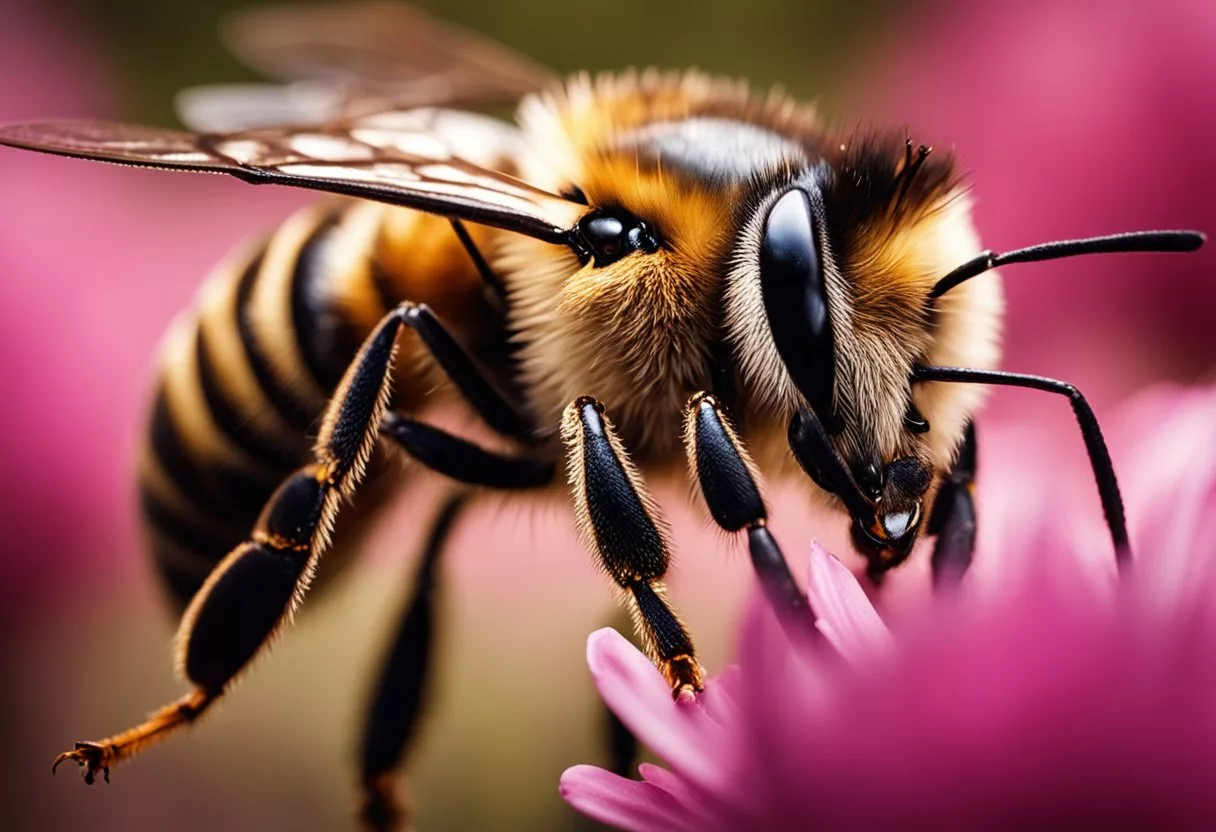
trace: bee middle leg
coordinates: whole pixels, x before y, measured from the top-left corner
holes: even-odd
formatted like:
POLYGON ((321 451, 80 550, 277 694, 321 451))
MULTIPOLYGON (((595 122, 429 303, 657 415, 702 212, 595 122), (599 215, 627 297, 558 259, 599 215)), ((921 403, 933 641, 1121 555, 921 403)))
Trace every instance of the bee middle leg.
POLYGON ((676 698, 697 692, 703 688, 703 677, 690 634, 666 599, 666 590, 662 580, 671 559, 665 531, 656 506, 600 404, 590 397, 581 397, 566 408, 562 421, 562 436, 568 450, 568 476, 574 492, 575 514, 581 535, 599 560, 599 564, 622 590, 643 646, 667 679, 676 698))
MULTIPOLYGON (((92 784, 99 773, 108 781, 111 768, 197 720, 230 686, 231 682, 277 633, 308 588, 318 559, 329 545, 332 524, 341 500, 354 494, 381 430, 390 393, 391 367, 399 331, 404 326, 412 327, 444 369, 454 368, 453 381, 494 428, 522 434, 529 430, 525 418, 478 373, 474 364, 425 307, 405 303, 387 315, 365 341, 328 404, 314 448, 314 461, 289 475, 268 500, 250 536, 220 562, 192 600, 182 618, 177 641, 177 662, 180 673, 196 686, 191 693, 153 713, 147 720, 128 730, 96 742, 80 742, 55 760, 53 768, 70 759, 83 768, 85 782, 92 784)), ((476 467, 476 462, 497 463, 496 478, 514 475, 518 485, 537 479, 544 473, 544 463, 529 464, 483 450, 431 427, 425 430, 413 422, 415 440, 400 443, 428 453, 451 471, 476 467)), ((393 436, 393 426, 402 423, 390 421, 386 432, 393 436)))
POLYGON ((427 538, 406 609, 386 657, 368 709, 360 752, 360 788, 362 793, 360 816, 366 828, 373 830, 392 830, 406 827, 408 820, 408 807, 397 787, 398 773, 403 766, 425 704, 426 684, 431 669, 435 626, 436 577, 441 556, 448 538, 470 497, 466 492, 448 499, 437 516, 427 538))

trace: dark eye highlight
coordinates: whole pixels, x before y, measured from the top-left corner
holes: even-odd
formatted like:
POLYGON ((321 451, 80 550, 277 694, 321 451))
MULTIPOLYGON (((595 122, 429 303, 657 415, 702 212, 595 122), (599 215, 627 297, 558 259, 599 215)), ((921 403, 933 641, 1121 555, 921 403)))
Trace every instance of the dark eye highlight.
POLYGON ((647 223, 627 212, 617 209, 598 209, 585 215, 578 225, 578 233, 587 253, 597 267, 606 266, 634 252, 653 253, 659 249, 658 238, 647 223))
POLYGON ((767 217, 760 249, 760 279, 765 308, 775 345, 793 381, 811 407, 829 429, 836 421, 833 403, 835 365, 834 341, 814 215, 808 193, 795 187, 774 202, 767 217))

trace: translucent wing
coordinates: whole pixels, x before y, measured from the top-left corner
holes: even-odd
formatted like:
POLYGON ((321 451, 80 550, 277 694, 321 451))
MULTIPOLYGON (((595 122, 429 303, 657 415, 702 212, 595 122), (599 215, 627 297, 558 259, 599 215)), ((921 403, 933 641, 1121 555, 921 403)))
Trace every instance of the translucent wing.
POLYGON ((347 97, 351 102, 390 101, 395 109, 432 105, 450 106, 512 101, 551 82, 553 75, 544 67, 492 40, 434 18, 412 6, 380 0, 333 4, 256 8, 232 15, 220 32, 231 51, 246 64, 269 77, 287 81, 323 79, 347 85, 347 97))
POLYGON ((232 132, 288 125, 321 124, 338 119, 360 101, 370 105, 370 98, 352 99, 350 89, 344 85, 323 81, 301 81, 288 84, 242 83, 196 86, 179 90, 175 97, 175 107, 179 120, 189 129, 196 132, 232 132))
POLYGON ((584 207, 498 171, 486 163, 497 154, 506 159, 519 136, 510 126, 483 116, 437 109, 421 109, 345 119, 319 128, 266 129, 224 134, 199 134, 95 121, 70 121, 0 127, 0 144, 121 164, 177 170, 229 174, 255 184, 280 184, 375 200, 506 229, 556 243, 566 243, 584 207))

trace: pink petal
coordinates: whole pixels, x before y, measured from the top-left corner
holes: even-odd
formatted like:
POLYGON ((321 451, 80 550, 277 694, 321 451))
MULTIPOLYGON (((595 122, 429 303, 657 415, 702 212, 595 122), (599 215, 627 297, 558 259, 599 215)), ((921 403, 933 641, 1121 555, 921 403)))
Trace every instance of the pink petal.
POLYGON ((690 825, 691 819, 676 799, 651 783, 630 780, 596 767, 587 765, 577 765, 566 770, 560 778, 559 793, 575 809, 603 823, 623 829, 639 832, 696 829, 700 825, 690 825))
POLYGON ((725 774, 717 763, 721 755, 715 752, 725 741, 721 727, 708 718, 696 703, 677 703, 672 700, 670 687, 656 667, 626 639, 610 627, 592 633, 588 638, 587 659, 594 681, 604 702, 641 742, 649 747, 679 773, 710 789, 724 788, 725 774))
POLYGON ((1213 573, 1211 551, 1205 541, 1213 540, 1208 519, 1216 507, 1216 388, 1163 388, 1135 397, 1119 433, 1127 447, 1133 448, 1121 470, 1133 539, 1147 585, 1167 604, 1187 597, 1198 601, 1210 594, 1213 573))
MULTIPOLYGON (((830 676, 824 672, 833 662, 824 662, 825 658, 836 659, 831 650, 804 650, 793 648, 771 605, 758 589, 745 609, 739 651, 741 669, 732 697, 738 704, 739 711, 746 717, 757 708, 766 711, 771 709, 772 696, 790 694, 799 707, 812 707, 828 692, 830 676), (781 684, 773 684, 776 679, 782 679, 781 684)), ((776 709, 777 714, 783 710, 784 704, 776 709)))
POLYGON ((736 723, 742 716, 737 698, 740 690, 741 682, 741 672, 739 666, 729 666, 707 681, 704 690, 697 698, 697 703, 708 717, 720 726, 728 728, 736 723))
POLYGON ((639 772, 646 782, 665 792, 678 802, 693 823, 695 828, 702 829, 713 825, 714 817, 706 800, 712 800, 711 796, 703 794, 690 786, 686 780, 660 766, 649 763, 641 763, 638 767, 639 772))
POLYGON ((843 656, 852 661, 867 661, 885 652, 890 647, 890 634, 850 570, 819 544, 817 540, 812 542, 808 586, 808 597, 812 608, 818 617, 816 625, 843 656))

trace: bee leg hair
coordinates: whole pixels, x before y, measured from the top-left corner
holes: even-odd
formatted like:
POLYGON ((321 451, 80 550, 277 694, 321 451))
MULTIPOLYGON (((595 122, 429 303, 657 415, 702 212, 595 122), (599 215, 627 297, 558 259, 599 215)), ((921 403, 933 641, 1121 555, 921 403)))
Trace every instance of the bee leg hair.
POLYGON ((435 626, 436 573, 445 544, 468 500, 468 493, 460 493, 449 499, 436 517, 427 538, 417 570, 412 592, 397 632, 388 651, 368 709, 360 755, 361 774, 360 787, 362 795, 360 816, 365 828, 385 832, 409 827, 408 804, 397 787, 398 774, 404 766, 408 749, 415 736, 427 693, 426 687, 431 668, 435 626))
POLYGON ((735 532, 746 529, 751 560, 765 596, 790 637, 798 640, 818 638, 806 594, 797 585, 780 548, 767 527, 767 511, 757 485, 755 468, 723 408, 714 396, 703 392, 690 397, 685 413, 684 443, 689 465, 713 519, 724 531, 735 532))
POLYGON ((927 524, 926 533, 936 537, 932 558, 932 571, 935 588, 945 588, 958 583, 970 566, 976 541, 977 517, 974 496, 974 484, 976 472, 976 436, 974 424, 968 423, 963 443, 956 459, 939 489, 927 524))
POLYGON ((604 570, 622 590, 624 602, 631 611, 640 642, 667 679, 677 699, 703 689, 703 677, 690 634, 665 598, 666 590, 661 580, 669 565, 670 555, 664 525, 641 477, 597 400, 584 396, 565 408, 561 432, 568 451, 568 475, 574 493, 575 513, 580 533, 604 570))

